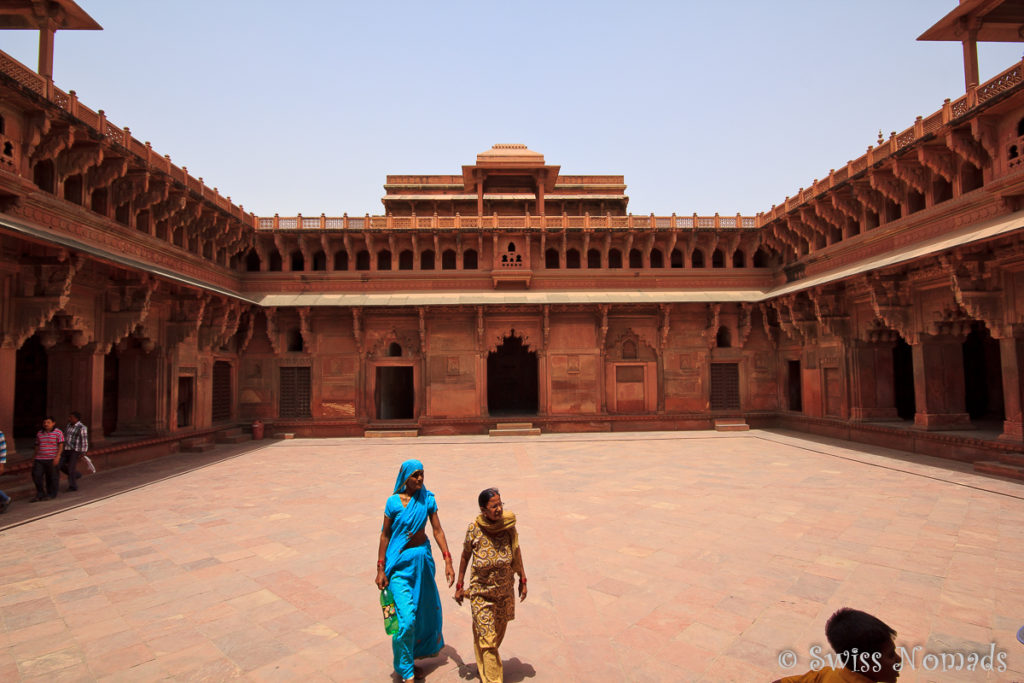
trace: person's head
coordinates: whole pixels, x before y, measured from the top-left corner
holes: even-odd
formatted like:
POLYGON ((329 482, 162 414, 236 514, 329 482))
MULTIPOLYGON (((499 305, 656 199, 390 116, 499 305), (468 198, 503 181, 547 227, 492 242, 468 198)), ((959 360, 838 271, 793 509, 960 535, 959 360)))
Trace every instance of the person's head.
POLYGON ((406 480, 405 485, 405 492, 411 496, 423 488, 424 476, 424 471, 420 469, 412 472, 406 480))
POLYGON ((497 521, 501 519, 503 514, 503 505, 499 491, 495 488, 488 488, 481 492, 478 497, 478 503, 482 513, 489 521, 497 521))
POLYGON ((857 672, 868 673, 872 679, 881 683, 895 683, 899 675, 898 666, 901 660, 896 652, 894 639, 897 632, 879 619, 868 613, 850 608, 844 607, 835 612, 828 620, 825 627, 826 637, 833 650, 848 663, 847 668, 857 672), (881 669, 875 672, 876 667, 881 669))
POLYGON ((81 413, 77 411, 70 411, 68 419, 71 424, 78 423, 81 419, 81 413))
POLYGON ((47 416, 43 421, 43 428, 47 431, 52 431, 55 427, 56 422, 52 416, 47 416))
POLYGON ((419 460, 411 459, 402 463, 395 484, 393 494, 404 493, 411 495, 415 495, 424 488, 424 466, 419 460))

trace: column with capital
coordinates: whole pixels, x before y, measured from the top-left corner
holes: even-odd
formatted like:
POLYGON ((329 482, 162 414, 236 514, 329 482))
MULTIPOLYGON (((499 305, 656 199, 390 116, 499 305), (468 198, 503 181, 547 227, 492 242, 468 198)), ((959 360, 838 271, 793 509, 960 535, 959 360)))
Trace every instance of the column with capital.
POLYGON ((962 337, 943 333, 943 335, 921 335, 912 346, 916 412, 914 420, 916 427, 925 430, 949 430, 972 429, 970 417, 966 410, 962 337))

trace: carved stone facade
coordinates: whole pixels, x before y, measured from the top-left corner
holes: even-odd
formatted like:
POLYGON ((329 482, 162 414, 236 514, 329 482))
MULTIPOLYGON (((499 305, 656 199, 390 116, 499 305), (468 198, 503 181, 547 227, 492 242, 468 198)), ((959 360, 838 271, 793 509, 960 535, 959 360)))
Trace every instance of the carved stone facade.
POLYGON ((1024 195, 1024 63, 915 123, 766 213, 755 216, 629 215, 622 176, 567 176, 523 145, 497 145, 452 176, 387 176, 384 216, 255 217, 50 83, 4 55, 0 63, 0 250, 0 428, 24 435, 43 414, 80 409, 98 437, 185 434, 261 418, 278 430, 310 435, 359 435, 369 428, 414 427, 421 433, 481 433, 502 419, 527 419, 550 431, 709 428, 719 416, 845 435, 869 422, 924 432, 996 427, 1004 444, 1024 445, 1024 216, 1019 199, 1024 195))

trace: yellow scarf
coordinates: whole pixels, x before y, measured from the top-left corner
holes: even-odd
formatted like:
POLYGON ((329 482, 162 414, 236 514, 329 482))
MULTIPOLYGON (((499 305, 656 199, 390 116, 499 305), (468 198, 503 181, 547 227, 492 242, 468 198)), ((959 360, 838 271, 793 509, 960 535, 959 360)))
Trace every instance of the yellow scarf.
POLYGON ((476 522, 479 528, 490 536, 494 536, 507 531, 511 532, 512 546, 513 554, 518 548, 518 535, 515 529, 516 518, 514 513, 505 511, 500 520, 493 522, 488 519, 482 514, 478 515, 476 522))

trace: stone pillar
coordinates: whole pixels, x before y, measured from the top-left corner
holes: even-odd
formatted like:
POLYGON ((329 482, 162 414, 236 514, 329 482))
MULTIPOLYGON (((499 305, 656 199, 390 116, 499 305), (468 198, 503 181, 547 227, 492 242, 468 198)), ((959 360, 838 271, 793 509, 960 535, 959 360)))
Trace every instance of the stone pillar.
POLYGON ((118 395, 118 422, 116 431, 119 435, 132 434, 147 434, 165 432, 168 427, 168 403, 166 377, 167 367, 165 354, 159 349, 146 353, 140 349, 129 349, 121 353, 119 360, 118 395))
POLYGON ((1014 336, 999 338, 1002 372, 1002 379, 1005 419, 1000 440, 1018 443, 1024 442, 1024 396, 1024 348, 1024 339, 1014 336))
POLYGON ((103 440, 103 397, 105 362, 106 355, 93 343, 74 354, 73 362, 74 368, 74 378, 71 409, 79 411, 82 415, 82 420, 89 429, 90 443, 97 443, 103 440))
POLYGON ((550 384, 548 366, 548 360, 546 351, 537 351, 538 369, 538 415, 548 415, 550 408, 550 384))
POLYGON ((854 341, 850 347, 851 403, 851 420, 858 421, 892 419, 898 418, 895 402, 893 369, 893 345, 889 343, 879 343, 854 341))
POLYGON ((15 392, 16 364, 17 351, 14 347, 0 346, 0 431, 4 432, 7 443, 8 455, 13 455, 16 451, 14 441, 14 414, 15 392))
POLYGON ((936 336, 922 335, 920 340, 912 346, 916 412, 914 421, 917 428, 927 430, 949 430, 974 428, 966 411, 962 339, 948 335, 936 336))

